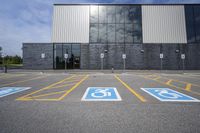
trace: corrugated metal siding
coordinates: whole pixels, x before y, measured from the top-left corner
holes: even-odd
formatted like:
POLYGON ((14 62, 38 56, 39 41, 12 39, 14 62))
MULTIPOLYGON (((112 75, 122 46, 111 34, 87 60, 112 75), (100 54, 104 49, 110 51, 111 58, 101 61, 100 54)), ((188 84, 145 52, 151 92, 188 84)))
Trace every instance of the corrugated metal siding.
POLYGON ((58 5, 60 6, 54 6, 53 18, 53 22, 52 41, 54 43, 89 43, 89 6, 62 6, 58 5))
POLYGON ((187 43, 185 17, 184 6, 180 5, 171 5, 173 6, 167 5, 160 5, 156 6, 147 5, 143 6, 142 7, 142 19, 143 39, 143 43, 187 43))

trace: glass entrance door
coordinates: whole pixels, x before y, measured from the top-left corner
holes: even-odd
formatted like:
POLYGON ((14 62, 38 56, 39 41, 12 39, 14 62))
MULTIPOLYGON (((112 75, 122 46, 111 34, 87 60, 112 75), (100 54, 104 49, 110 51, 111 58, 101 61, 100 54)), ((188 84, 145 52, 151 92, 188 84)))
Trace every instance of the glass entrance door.
POLYGON ((80 69, 80 44, 54 44, 54 69, 65 69, 65 64, 67 69, 80 69), (68 58, 66 60, 64 56, 66 54, 67 54, 68 54, 68 58))

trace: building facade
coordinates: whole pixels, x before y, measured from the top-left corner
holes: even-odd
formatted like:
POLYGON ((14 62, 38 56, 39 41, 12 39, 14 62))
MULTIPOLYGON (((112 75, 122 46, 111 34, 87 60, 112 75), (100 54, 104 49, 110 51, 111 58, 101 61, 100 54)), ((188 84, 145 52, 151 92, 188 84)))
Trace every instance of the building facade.
POLYGON ((52 37, 51 43, 23 43, 23 54, 24 68, 29 69, 65 69, 65 65, 67 69, 120 69, 166 69, 172 70, 191 69, 200 69, 200 5, 164 5, 114 4, 80 4, 82 5, 74 4, 54 4, 53 18, 52 37))

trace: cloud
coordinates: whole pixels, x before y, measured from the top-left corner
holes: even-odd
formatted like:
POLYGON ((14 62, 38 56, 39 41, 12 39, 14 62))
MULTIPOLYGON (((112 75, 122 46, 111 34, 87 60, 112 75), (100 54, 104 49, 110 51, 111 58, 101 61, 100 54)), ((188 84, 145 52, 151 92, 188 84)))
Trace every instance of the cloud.
POLYGON ((3 48, 3 52, 4 52, 9 55, 21 55, 22 53, 22 49, 21 51, 23 41, 24 42, 50 42, 51 38, 52 13, 53 5, 55 3, 155 3, 200 3, 200 0, 72 0, 18 0, 3 0, 5 1, 1 1, 0 10, 0 44, 3 48))

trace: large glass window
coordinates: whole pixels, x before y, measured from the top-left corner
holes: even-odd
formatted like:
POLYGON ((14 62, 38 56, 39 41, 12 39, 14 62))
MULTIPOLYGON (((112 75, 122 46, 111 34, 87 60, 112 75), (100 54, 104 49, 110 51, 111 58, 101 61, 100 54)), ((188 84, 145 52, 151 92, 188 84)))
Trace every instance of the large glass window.
POLYGON ((94 42, 94 43, 98 42, 98 24, 90 24, 90 42, 94 42))
POLYGON ((67 70, 68 69, 79 69, 80 67, 80 44, 54 44, 54 68, 57 69, 64 69, 66 65, 67 70), (68 58, 66 60, 64 54, 68 54, 68 58))
POLYGON ((91 14, 90 17, 90 43, 123 43, 121 44, 128 43, 142 43, 142 36, 141 15, 141 6, 131 5, 133 6, 122 6, 118 5, 114 6, 106 5, 101 5, 99 6, 91 6, 90 9, 91 14), (98 16, 93 16, 94 14, 98 16), (94 13, 91 12, 94 11, 94 13))
POLYGON ((115 6, 107 6, 107 19, 108 21, 106 22, 111 23, 115 23, 115 6))
POLYGON ((115 24, 108 24, 108 43, 111 43, 115 42, 115 24))
POLYGON ((98 6, 90 6, 90 23, 98 23, 98 6))
POLYGON ((194 14, 195 22, 196 36, 196 41, 199 42, 200 42, 200 6, 199 5, 197 6, 198 5, 194 6, 194 14))
POLYGON ((106 10, 106 6, 99 6, 99 23, 107 23, 107 19, 106 10))
POLYGON ((188 43, 191 43, 200 42, 200 6, 198 5, 186 5, 185 8, 186 23, 187 37, 188 43))

